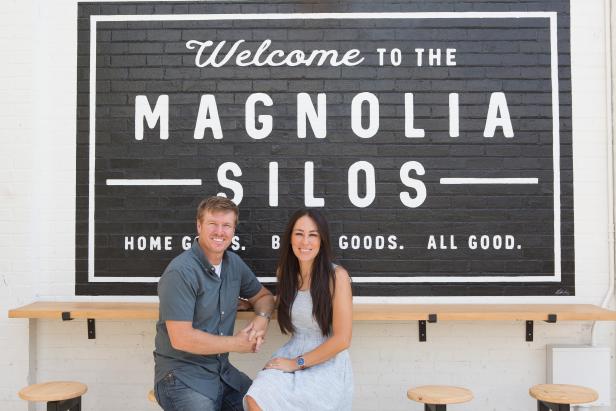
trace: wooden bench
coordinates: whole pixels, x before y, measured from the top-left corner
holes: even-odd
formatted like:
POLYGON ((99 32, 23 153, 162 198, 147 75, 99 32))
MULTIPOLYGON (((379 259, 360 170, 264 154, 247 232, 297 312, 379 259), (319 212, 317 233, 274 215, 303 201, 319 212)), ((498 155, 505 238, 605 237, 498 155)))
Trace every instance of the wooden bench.
MULTIPOLYGON (((427 323, 434 323, 438 321, 526 321, 526 341, 533 341, 533 321, 544 321, 550 323, 561 321, 616 321, 616 312, 589 304, 372 304, 356 303, 353 307, 353 321, 419 321, 419 341, 427 341, 427 323)), ((88 338, 95 338, 95 320, 158 320, 158 302, 103 302, 89 301, 85 302, 65 301, 38 301, 9 311, 9 318, 52 319, 70 320, 75 319, 86 319, 88 324, 88 338)), ((237 316, 238 320, 251 319, 253 314, 248 311, 240 311, 237 316)))

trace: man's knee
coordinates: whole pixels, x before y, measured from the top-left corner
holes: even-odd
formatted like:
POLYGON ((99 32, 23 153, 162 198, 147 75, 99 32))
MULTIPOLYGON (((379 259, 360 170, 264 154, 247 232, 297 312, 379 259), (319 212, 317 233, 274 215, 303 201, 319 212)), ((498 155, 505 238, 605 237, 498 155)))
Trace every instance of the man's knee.
POLYGON ((166 410, 186 409, 191 410, 214 411, 218 409, 216 402, 200 393, 187 386, 171 374, 169 376, 157 383, 156 387, 157 399, 162 408, 166 410))

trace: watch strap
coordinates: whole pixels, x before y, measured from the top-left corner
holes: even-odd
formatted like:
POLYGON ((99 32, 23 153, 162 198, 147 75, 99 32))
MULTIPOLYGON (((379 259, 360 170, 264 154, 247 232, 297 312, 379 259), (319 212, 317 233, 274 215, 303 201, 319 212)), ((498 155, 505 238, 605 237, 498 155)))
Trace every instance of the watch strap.
POLYGON ((300 370, 304 370, 306 368, 305 361, 304 357, 303 356, 299 356, 297 357, 296 358, 296 363, 300 370))
POLYGON ((255 311, 255 315, 263 317, 268 319, 269 321, 271 318, 271 313, 258 311, 255 311))

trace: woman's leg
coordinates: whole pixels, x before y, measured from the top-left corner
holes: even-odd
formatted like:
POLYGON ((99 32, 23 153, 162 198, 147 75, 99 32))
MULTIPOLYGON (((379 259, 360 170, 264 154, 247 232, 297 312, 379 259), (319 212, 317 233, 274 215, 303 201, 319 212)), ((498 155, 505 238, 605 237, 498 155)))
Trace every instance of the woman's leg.
POLYGON ((246 395, 244 399, 249 411, 262 411, 262 410, 254 399, 249 395, 246 395))

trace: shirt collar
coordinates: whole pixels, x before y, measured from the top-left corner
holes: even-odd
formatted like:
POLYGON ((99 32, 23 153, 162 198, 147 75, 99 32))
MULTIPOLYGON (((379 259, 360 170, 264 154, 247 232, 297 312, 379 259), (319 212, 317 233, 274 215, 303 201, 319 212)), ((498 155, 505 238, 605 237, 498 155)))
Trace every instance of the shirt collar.
MULTIPOLYGON (((193 241, 191 249, 192 252, 203 266, 204 266, 205 270, 215 277, 218 278, 214 270, 214 268, 207 258, 197 239, 197 240, 193 241)), ((226 259, 227 255, 227 251, 225 250, 222 261, 223 263, 226 259)), ((225 264, 222 268, 224 269, 225 264)), ((222 279, 222 272, 221 277, 222 279)))

